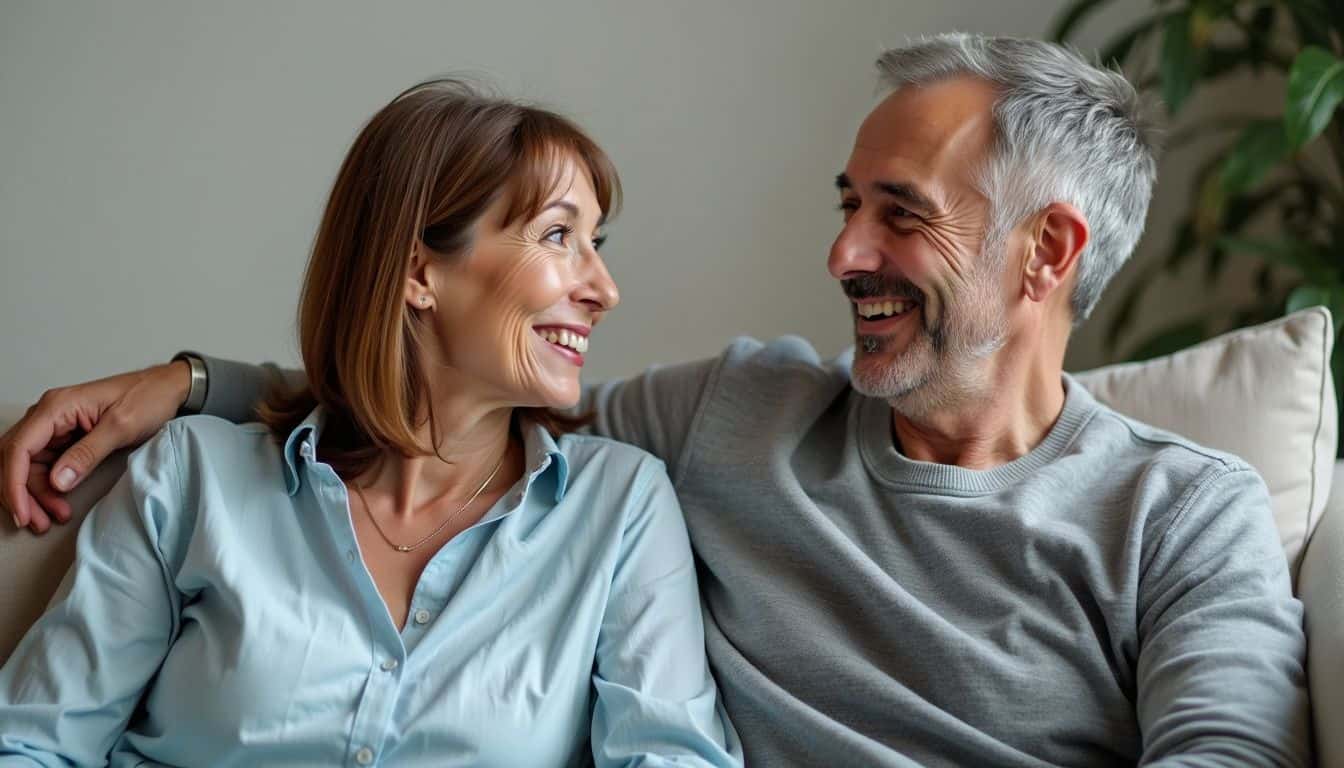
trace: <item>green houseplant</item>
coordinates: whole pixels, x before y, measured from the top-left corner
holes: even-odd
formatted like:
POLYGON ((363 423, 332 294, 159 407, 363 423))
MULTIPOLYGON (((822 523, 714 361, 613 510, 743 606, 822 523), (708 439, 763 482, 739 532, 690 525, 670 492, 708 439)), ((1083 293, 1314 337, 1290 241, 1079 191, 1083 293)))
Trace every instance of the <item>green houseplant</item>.
MULTIPOLYGON (((1143 265, 1119 301, 1105 335, 1108 352, 1116 358, 1141 359, 1170 352, 1230 328, 1263 321, 1317 303, 1331 308, 1338 333, 1344 322, 1344 124, 1339 109, 1344 94, 1344 0, 1156 0, 1149 14, 1113 35, 1099 52, 1100 63, 1121 68, 1142 91, 1159 94, 1178 129, 1167 136, 1166 152, 1198 151, 1202 160, 1168 252, 1159 260, 1143 265), (1150 337, 1121 350, 1120 343, 1142 297, 1164 279, 1200 264, 1208 282, 1220 278, 1231 259, 1251 259, 1252 299, 1239 306, 1207 308, 1177 320, 1150 337), (1230 77, 1252 78, 1282 92, 1278 115, 1247 115, 1231 106, 1208 118, 1176 121, 1193 92, 1204 85, 1230 77)), ((1088 18, 1116 0, 1073 0, 1056 17, 1051 34, 1057 41, 1070 42, 1088 18)), ((1337 347, 1331 364, 1336 381, 1342 382, 1344 356, 1337 347)))

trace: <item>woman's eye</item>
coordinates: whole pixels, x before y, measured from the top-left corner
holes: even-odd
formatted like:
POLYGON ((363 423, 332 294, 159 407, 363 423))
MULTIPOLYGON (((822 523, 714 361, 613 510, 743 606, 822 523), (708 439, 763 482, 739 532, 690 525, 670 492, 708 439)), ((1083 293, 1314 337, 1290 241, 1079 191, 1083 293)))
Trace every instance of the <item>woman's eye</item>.
POLYGON ((596 237, 592 240, 592 246, 594 250, 600 250, 604 244, 607 240, 607 235, 603 234, 596 237))
POLYGON ((549 242, 559 245, 564 245, 568 235, 572 233, 572 228, 561 226, 548 231, 543 237, 543 240, 549 242))

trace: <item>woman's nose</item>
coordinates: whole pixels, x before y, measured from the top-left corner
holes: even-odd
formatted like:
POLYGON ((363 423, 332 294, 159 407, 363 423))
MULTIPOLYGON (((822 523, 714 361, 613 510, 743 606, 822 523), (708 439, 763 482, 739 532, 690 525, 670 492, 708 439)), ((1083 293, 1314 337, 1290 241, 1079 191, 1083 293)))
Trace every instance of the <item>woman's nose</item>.
POLYGON ((619 291, 600 256, 595 251, 587 260, 586 270, 578 287, 576 299, 598 312, 604 312, 613 309, 620 301, 619 291))

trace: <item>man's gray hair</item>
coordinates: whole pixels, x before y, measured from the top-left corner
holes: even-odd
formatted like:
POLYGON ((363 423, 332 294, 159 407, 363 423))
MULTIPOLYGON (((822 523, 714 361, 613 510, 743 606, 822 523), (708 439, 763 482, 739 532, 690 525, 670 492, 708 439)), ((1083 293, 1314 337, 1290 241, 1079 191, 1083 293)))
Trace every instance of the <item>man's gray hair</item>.
POLYGON ((1016 225, 1053 202, 1066 202, 1078 208, 1089 222, 1092 237, 1079 258, 1077 283, 1071 301, 1075 325, 1091 313, 1105 286, 1131 254, 1141 234, 1156 175, 1156 131, 1135 88, 1118 72, 1093 66, 1071 48, 1042 41, 951 33, 926 38, 908 46, 887 51, 876 62, 883 82, 893 90, 964 76, 978 76, 994 84, 1001 92, 994 108, 995 141, 980 177, 980 190, 990 201, 991 209, 985 241, 986 252, 1002 259, 1007 236, 1016 225))

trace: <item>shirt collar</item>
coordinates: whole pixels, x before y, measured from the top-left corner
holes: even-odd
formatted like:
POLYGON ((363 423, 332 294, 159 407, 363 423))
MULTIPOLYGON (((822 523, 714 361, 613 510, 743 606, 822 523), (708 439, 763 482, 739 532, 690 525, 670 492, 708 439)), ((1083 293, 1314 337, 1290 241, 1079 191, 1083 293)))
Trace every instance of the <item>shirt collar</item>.
MULTIPOLYGON (((554 501, 558 503, 565 496, 569 471, 567 461, 551 434, 541 425, 524 417, 519 421, 524 445, 525 467, 525 481, 518 501, 529 492, 532 486, 550 467, 554 466, 554 501)), ((315 452, 326 422, 326 410, 319 404, 287 437, 282 451, 285 468, 285 479, 287 491, 291 497, 298 492, 301 484, 301 476, 298 468, 301 461, 316 461, 315 452)))

